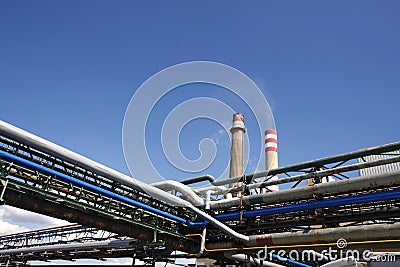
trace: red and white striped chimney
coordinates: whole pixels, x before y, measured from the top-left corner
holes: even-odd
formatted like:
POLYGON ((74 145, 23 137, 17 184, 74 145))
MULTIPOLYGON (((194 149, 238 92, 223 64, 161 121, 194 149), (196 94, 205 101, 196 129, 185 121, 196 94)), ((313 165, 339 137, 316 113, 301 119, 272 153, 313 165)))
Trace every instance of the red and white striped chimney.
MULTIPOLYGON (((268 170, 274 169, 278 167, 278 153, 277 138, 277 134, 276 130, 269 130, 265 131, 265 169, 268 170)), ((277 185, 273 185, 267 187, 269 191, 279 191, 279 186, 277 185)), ((278 174, 273 177, 268 181, 273 181, 278 179, 278 174)))

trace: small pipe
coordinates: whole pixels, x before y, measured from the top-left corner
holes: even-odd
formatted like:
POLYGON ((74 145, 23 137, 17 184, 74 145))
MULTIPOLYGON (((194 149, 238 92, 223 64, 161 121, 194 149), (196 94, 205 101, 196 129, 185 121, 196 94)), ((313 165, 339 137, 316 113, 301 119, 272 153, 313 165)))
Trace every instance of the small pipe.
POLYGON ((204 194, 208 191, 212 191, 212 194, 224 194, 228 192, 228 188, 227 188, 223 186, 207 186, 209 187, 204 187, 195 189, 196 192, 202 195, 206 195, 204 194))
MULTIPOLYGON (((224 255, 226 258, 241 262, 247 262, 245 254, 234 254, 227 252, 225 252, 224 255)), ((269 267, 283 267, 285 266, 281 265, 271 262, 263 260, 262 262, 263 264, 262 266, 269 267)), ((254 266, 261 266, 261 259, 256 259, 250 258, 250 263, 254 266)))
POLYGON ((201 176, 190 178, 181 181, 179 182, 185 185, 187 185, 196 183, 200 182, 209 181, 211 183, 212 183, 216 180, 215 179, 212 175, 206 174, 201 176))
MULTIPOLYGON (((201 239, 200 249, 197 255, 199 258, 204 253, 205 245, 205 241, 207 230, 207 229, 205 226, 202 232, 201 239)), ((205 205, 205 209, 208 210, 210 209, 210 205, 211 193, 212 193, 211 191, 207 191, 206 194, 205 205)))
POLYGON ((291 259, 276 255, 271 253, 270 255, 275 259, 281 261, 289 263, 296 266, 305 267, 312 267, 311 265, 305 264, 291 259))
MULTIPOLYGON (((230 228, 211 216, 203 211, 198 209, 197 207, 192 206, 191 209, 204 219, 212 224, 221 230, 229 235, 234 238, 245 242, 249 241, 249 237, 245 235, 239 233, 230 228)), ((191 222, 191 226, 202 226, 204 227, 205 222, 194 222, 196 223, 191 222)))

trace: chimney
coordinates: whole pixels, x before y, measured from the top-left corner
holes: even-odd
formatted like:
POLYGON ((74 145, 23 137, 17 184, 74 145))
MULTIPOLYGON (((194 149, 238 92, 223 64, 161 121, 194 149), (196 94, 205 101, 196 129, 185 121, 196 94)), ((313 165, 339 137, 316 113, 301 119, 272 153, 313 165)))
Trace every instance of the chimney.
MULTIPOLYGON (((277 138, 277 134, 276 130, 269 130, 265 131, 265 169, 268 170, 276 169, 278 166, 278 155, 277 138)), ((277 185, 267 186, 268 191, 279 191, 279 186, 277 185)), ((278 179, 278 175, 273 176, 269 181, 273 181, 278 179)))
POLYGON ((232 134, 231 158, 230 163, 230 177, 235 177, 240 176, 244 174, 244 135, 245 131, 244 120, 244 115, 240 113, 233 114, 233 124, 230 130, 232 134))

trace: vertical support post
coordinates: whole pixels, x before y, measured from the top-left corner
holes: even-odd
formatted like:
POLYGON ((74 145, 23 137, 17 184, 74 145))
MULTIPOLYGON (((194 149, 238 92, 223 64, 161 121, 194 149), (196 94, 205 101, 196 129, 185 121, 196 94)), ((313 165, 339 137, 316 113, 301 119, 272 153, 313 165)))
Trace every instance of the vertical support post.
POLYGON ((10 180, 6 179, 8 180, 3 181, 5 180, 1 180, 1 183, 3 186, 2 190, 0 194, 0 205, 3 205, 5 202, 3 198, 5 193, 6 187, 7 189, 8 181, 10 180))

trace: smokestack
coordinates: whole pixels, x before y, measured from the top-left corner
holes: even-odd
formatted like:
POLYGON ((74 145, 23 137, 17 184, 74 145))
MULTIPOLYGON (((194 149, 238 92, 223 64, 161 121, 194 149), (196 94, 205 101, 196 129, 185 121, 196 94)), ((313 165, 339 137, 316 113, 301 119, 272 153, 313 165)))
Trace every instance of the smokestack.
MULTIPOLYGON (((278 167, 278 155, 277 138, 277 134, 276 130, 269 130, 265 131, 265 169, 268 170, 274 169, 278 167)), ((266 188, 270 191, 279 191, 279 186, 277 185, 273 185, 266 188)), ((273 181, 278 179, 278 175, 276 175, 269 180, 273 181)))
POLYGON ((244 120, 244 115, 240 113, 233 114, 233 124, 230 130, 232 134, 231 158, 230 163, 230 177, 235 177, 243 175, 244 171, 243 169, 244 167, 244 135, 245 131, 244 120))

